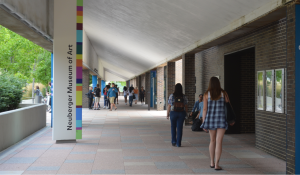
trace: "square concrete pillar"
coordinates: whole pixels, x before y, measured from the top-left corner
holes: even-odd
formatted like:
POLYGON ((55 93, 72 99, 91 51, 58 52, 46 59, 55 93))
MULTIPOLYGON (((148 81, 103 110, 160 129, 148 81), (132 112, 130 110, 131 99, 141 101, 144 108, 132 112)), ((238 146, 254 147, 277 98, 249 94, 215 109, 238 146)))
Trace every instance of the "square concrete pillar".
POLYGON ((175 62, 175 84, 180 83, 182 84, 182 59, 181 59, 175 62))
POLYGON ((195 68, 195 54, 184 54, 182 58, 182 81, 183 89, 184 93, 188 99, 189 103, 188 104, 188 111, 189 113, 192 109, 195 102, 196 85, 195 68))
POLYGON ((145 104, 148 104, 149 106, 150 96, 150 80, 151 82, 150 75, 150 71, 148 71, 147 73, 146 71, 145 78, 145 94, 146 92, 145 99, 145 104))
MULTIPOLYGON (((174 93, 175 89, 175 73, 176 75, 175 68, 175 62, 168 62, 167 65, 167 100, 171 94, 174 93)), ((181 72, 180 72, 181 74, 183 73, 181 72)))
POLYGON ((145 90, 146 83, 145 85, 146 79, 146 74, 142 74, 141 77, 141 88, 143 86, 145 90))
POLYGON ((159 111, 164 110, 164 67, 158 67, 157 70, 157 110, 159 111))
POLYGON ((87 94, 89 90, 89 70, 82 70, 82 108, 88 108, 88 99, 86 95, 84 94, 87 94))

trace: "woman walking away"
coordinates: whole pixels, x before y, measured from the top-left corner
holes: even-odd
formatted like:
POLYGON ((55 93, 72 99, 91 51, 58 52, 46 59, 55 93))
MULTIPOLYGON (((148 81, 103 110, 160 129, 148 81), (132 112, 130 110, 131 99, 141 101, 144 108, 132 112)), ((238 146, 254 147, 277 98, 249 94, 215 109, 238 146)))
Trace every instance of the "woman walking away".
POLYGON ((170 116, 171 124, 172 143, 172 147, 173 146, 181 147, 181 143, 182 135, 183 125, 186 115, 188 100, 184 94, 182 92, 182 85, 179 83, 178 82, 175 86, 175 92, 169 96, 168 103, 167 114, 167 118, 168 120, 170 116), (177 137, 176 138, 176 134, 177 132, 177 137))
POLYGON ((138 94, 139 92, 138 87, 135 87, 134 91, 135 99, 135 104, 137 104, 138 98, 138 94))
POLYGON ((124 85, 123 90, 125 102, 126 106, 127 104, 127 95, 128 93, 126 85, 125 87, 124 85))
MULTIPOLYGON (((219 162, 222 151, 222 145, 223 137, 228 126, 226 119, 225 108, 225 102, 230 102, 227 93, 221 88, 219 79, 213 76, 210 80, 208 89, 204 95, 203 104, 203 123, 201 126, 205 132, 209 131, 210 137, 210 142, 209 149, 211 161, 210 166, 211 168, 215 168, 215 170, 221 170, 223 169, 219 166, 219 162)), ((232 125, 235 123, 231 124, 232 125)))
POLYGON ((129 104, 131 108, 132 106, 133 100, 134 90, 133 92, 134 88, 132 86, 131 88, 130 86, 128 95, 129 97, 129 104))
POLYGON ((142 85, 140 92, 140 96, 141 104, 142 105, 144 101, 145 91, 142 85))

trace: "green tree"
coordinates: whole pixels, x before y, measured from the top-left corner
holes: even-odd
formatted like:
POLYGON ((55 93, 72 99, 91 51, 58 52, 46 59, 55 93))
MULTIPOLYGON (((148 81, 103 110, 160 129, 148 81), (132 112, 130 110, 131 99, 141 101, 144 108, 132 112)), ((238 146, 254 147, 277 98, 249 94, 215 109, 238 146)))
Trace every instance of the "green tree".
POLYGON ((0 72, 5 72, 13 75, 28 82, 31 82, 32 78, 35 78, 43 84, 47 84, 46 79, 50 82, 51 76, 51 62, 51 53, 47 51, 41 47, 2 26, 0 26, 0 72), (36 69, 36 72, 33 71, 34 65, 36 69), (34 64, 36 60, 36 65, 34 64))

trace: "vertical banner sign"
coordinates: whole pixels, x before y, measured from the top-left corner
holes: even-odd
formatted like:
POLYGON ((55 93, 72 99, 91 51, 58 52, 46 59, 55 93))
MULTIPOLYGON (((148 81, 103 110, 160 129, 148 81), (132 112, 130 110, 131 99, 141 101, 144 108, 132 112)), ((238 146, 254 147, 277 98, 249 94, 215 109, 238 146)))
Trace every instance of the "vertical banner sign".
POLYGON ((76 98, 76 139, 82 139, 82 50, 83 30, 83 0, 77 0, 77 23, 76 25, 77 29, 76 42, 77 44, 76 57, 76 98))
POLYGON ((297 127, 295 127, 295 174, 300 174, 300 126, 299 128, 300 122, 300 113, 299 115, 300 107, 300 91, 298 90, 300 86, 300 5, 296 4, 295 7, 295 126, 299 126, 297 127))
POLYGON ((74 0, 54 0, 54 31, 53 48, 54 52, 53 67, 53 84, 55 85, 53 89, 54 90, 53 99, 53 121, 52 140, 76 140, 76 79, 77 47, 76 41, 77 33, 76 29, 77 17, 77 2, 74 0))

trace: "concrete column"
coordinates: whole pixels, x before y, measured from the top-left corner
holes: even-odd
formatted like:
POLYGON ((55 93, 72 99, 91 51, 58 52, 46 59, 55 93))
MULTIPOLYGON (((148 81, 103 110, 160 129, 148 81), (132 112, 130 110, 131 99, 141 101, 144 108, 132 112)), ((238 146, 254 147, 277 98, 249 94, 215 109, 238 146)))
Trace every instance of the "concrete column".
POLYGON ((73 0, 67 0, 63 1, 55 0, 53 6, 55 12, 53 18, 54 25, 53 48, 54 52, 53 61, 53 84, 55 85, 53 91, 54 98, 53 99, 53 119, 52 140, 73 140, 82 138, 82 102, 81 98, 82 88, 81 89, 82 82, 82 78, 81 74, 82 70, 82 33, 83 15, 82 17, 83 4, 82 0, 75 1, 73 0))
POLYGON ((168 62, 167 65, 167 99, 175 90, 175 73, 176 75, 175 68, 175 62, 168 62))
POLYGON ((97 75, 92 75, 92 85, 93 89, 96 87, 98 78, 97 79, 97 75))
POLYGON ((151 82, 150 75, 150 71, 148 71, 147 73, 146 71, 145 78, 145 94, 146 92, 145 99, 145 104, 148 104, 150 99, 150 80, 151 82))
MULTIPOLYGON (((101 78, 98 78, 98 82, 100 90, 102 91, 101 86, 102 88, 101 83, 102 85, 101 81, 101 78)), ((100 96, 101 98, 101 94, 100 92, 100 96)))
POLYGON ((181 59, 175 62, 175 84, 180 83, 182 84, 182 59, 181 59))
POLYGON ((147 74, 142 74, 141 77, 141 88, 143 86, 145 90, 146 83, 145 85, 146 76, 145 75, 147 74))
POLYGON ((88 108, 88 99, 86 95, 84 94, 87 94, 89 90, 89 70, 82 70, 82 108, 88 108))
POLYGON ((164 67, 158 67, 157 70, 157 110, 159 111, 164 110, 164 67))
POLYGON ((183 56, 182 61, 182 83, 184 91, 184 93, 187 97, 189 102, 188 105, 188 111, 191 111, 195 102, 196 85, 195 68, 195 54, 187 54, 183 56))

